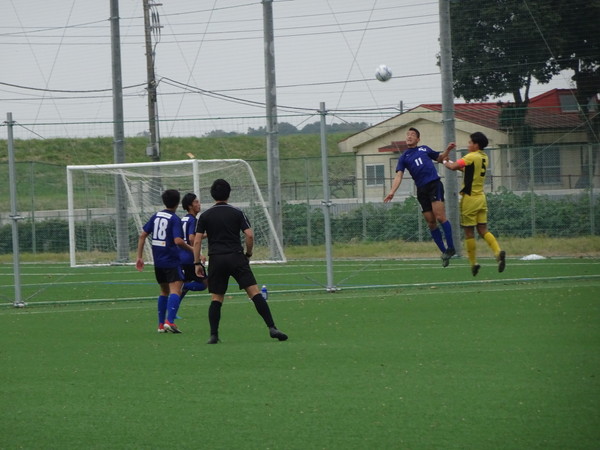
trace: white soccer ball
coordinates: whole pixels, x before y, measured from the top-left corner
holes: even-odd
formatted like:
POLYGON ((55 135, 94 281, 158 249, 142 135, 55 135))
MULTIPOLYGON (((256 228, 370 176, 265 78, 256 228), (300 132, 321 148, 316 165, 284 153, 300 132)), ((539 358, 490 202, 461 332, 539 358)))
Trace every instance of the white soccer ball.
POLYGON ((375 74, 376 78, 380 81, 384 82, 389 80, 392 76, 392 72, 390 68, 385 65, 381 65, 377 67, 375 74))

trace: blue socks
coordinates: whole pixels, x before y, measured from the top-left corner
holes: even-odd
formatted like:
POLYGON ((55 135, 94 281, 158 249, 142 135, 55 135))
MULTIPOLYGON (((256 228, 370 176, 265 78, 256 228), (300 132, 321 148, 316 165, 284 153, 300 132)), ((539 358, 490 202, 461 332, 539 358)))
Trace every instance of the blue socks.
POLYGON ((194 281, 190 281, 192 282, 187 282, 183 284, 183 289, 187 291, 202 291, 206 289, 206 284, 202 282, 194 281))
POLYGON ((446 252, 446 248, 443 241, 442 234, 439 228, 436 227, 434 230, 430 230, 431 235, 434 241, 442 253, 446 252))
POLYGON ((441 224, 446 240, 448 249, 449 248, 455 248, 453 241, 452 233, 452 229, 451 225, 449 221, 445 222, 441 224))
POLYGON ((168 296, 167 307, 167 322, 174 323, 177 316, 177 313, 180 305, 181 299, 178 294, 171 294, 168 296))
POLYGON ((167 304, 168 300, 167 296, 162 296, 162 295, 158 297, 158 318, 159 324, 161 324, 165 322, 166 315, 167 309, 167 304))
MULTIPOLYGON (((447 221, 440 224, 444 232, 444 235, 446 239, 447 247, 448 249, 455 249, 452 236, 452 228, 450 223, 451 222, 447 221)), ((439 227, 433 230, 429 230, 434 241, 442 253, 446 253, 446 245, 445 247, 441 229, 440 231, 439 227)))

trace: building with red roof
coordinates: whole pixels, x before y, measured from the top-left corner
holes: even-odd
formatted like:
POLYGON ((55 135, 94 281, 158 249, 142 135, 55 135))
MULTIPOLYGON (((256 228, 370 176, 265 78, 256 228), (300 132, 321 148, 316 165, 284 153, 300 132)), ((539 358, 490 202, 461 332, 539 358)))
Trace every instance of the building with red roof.
MULTIPOLYGON (((457 158, 464 154, 470 133, 481 130, 491 142, 486 150, 491 160, 488 176, 489 190, 496 190, 502 186, 511 190, 558 190, 588 188, 592 179, 596 186, 600 186, 600 142, 590 138, 589 130, 598 119, 598 97, 591 101, 587 118, 581 115, 573 91, 566 89, 553 89, 530 99, 525 116, 525 123, 521 126, 507 118, 518 110, 510 109, 513 105, 499 102, 471 103, 458 103, 454 105, 457 158)), ((410 127, 416 127, 421 133, 420 143, 439 151, 443 150, 447 144, 443 139, 442 104, 422 104, 352 135, 337 143, 342 152, 353 152, 356 156, 356 167, 357 179, 363 180, 361 196, 368 198, 383 198, 389 190, 399 154, 406 149, 405 134, 410 127)), ((403 183, 398 193, 405 196, 414 193, 413 183, 403 183)), ((439 167, 440 174, 444 176, 445 169, 439 167)))

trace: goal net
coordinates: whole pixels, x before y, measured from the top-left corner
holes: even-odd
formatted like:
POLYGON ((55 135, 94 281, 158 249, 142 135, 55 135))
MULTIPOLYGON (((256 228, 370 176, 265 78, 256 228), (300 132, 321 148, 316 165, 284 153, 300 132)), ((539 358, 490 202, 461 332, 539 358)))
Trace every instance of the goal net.
MULTIPOLYGON (((285 256, 264 200, 251 168, 247 162, 239 159, 221 160, 195 160, 118 164, 94 165, 72 165, 67 167, 68 210, 71 267, 80 266, 135 263, 138 237, 145 222, 156 212, 163 209, 161 194, 165 189, 178 189, 182 197, 189 192, 195 193, 200 200, 203 211, 215 202, 210 195, 210 187, 215 179, 222 178, 228 181, 232 188, 230 199, 231 204, 242 209, 250 220, 254 233, 253 262, 285 262, 285 256)), ((152 263, 151 245, 147 238, 144 253, 144 261, 152 263)), ((181 217, 187 213, 179 206, 178 212, 181 217)))

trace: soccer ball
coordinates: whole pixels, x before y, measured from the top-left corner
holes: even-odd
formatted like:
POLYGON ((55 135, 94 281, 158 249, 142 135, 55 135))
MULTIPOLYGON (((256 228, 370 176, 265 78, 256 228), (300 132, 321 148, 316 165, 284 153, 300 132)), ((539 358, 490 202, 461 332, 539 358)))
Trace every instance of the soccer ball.
POLYGON ((376 78, 380 81, 384 82, 389 80, 392 76, 392 72, 390 68, 385 65, 381 65, 377 67, 375 74, 376 78))

